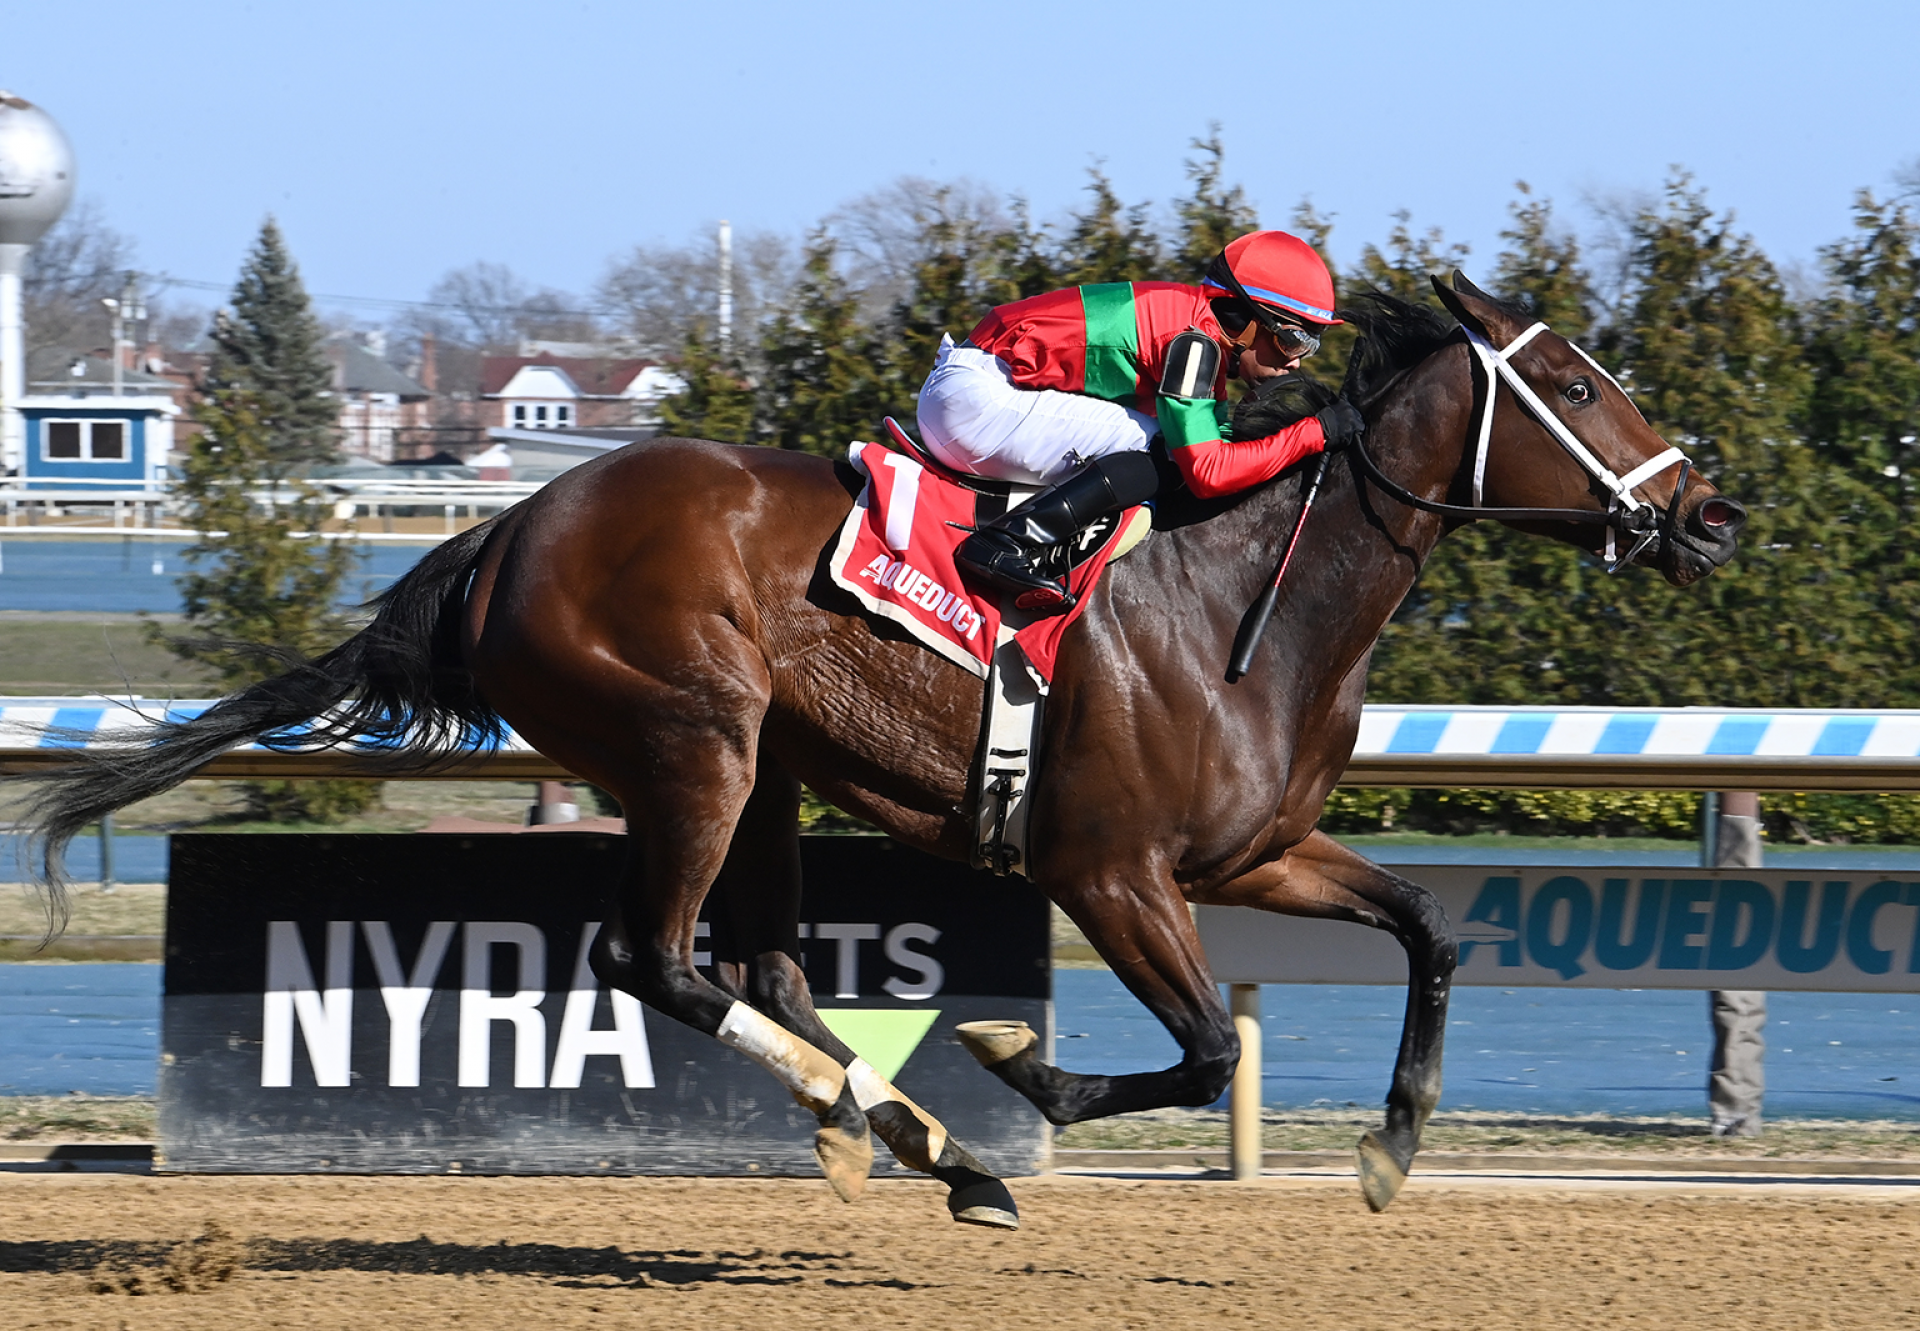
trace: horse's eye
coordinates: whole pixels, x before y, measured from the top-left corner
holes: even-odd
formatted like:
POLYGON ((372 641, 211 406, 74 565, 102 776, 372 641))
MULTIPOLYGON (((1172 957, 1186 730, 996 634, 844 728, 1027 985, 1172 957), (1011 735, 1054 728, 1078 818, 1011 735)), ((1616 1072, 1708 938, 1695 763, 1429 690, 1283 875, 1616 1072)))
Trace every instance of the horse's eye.
POLYGON ((1585 378, 1574 382, 1564 390, 1564 396, 1571 403, 1575 405, 1582 405, 1592 400, 1593 392, 1591 384, 1585 378))

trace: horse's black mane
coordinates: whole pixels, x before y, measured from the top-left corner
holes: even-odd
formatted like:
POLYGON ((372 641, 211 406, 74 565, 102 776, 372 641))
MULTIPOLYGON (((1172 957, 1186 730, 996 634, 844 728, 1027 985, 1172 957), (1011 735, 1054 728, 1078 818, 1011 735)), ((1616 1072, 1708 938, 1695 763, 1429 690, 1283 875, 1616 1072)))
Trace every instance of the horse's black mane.
MULTIPOLYGON (((1407 301, 1379 289, 1360 290, 1337 312, 1361 334, 1351 353, 1339 395, 1363 407, 1378 397, 1395 380, 1459 335, 1459 324, 1448 312, 1433 304, 1407 301)), ((1234 414, 1234 438, 1256 438, 1273 432, 1328 405, 1335 397, 1334 390, 1301 371, 1267 382, 1240 404, 1234 414)), ((1497 308, 1523 323, 1531 322, 1535 315, 1520 302, 1491 300, 1497 308)))
MULTIPOLYGON (((1341 393, 1358 405, 1365 406, 1391 383, 1456 336, 1460 325, 1451 315, 1437 306, 1406 301, 1375 288, 1359 292, 1337 313, 1356 326, 1361 335, 1351 355, 1341 393)), ((1535 317, 1526 307, 1516 302, 1493 300, 1493 305, 1526 324, 1535 317)))

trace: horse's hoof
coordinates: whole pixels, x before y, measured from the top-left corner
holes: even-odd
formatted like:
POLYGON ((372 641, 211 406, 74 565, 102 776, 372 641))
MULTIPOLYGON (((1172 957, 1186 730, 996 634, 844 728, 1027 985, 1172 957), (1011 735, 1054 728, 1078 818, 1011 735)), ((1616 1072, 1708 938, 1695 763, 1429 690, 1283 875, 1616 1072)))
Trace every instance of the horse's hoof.
POLYGON ((1364 1197, 1370 1209, 1376 1213, 1383 1212, 1393 1200, 1406 1181, 1411 1162, 1411 1155, 1403 1160, 1373 1131, 1369 1131, 1361 1138, 1357 1149, 1359 1178, 1364 1197))
POLYGON ((814 1150, 820 1168, 835 1193, 844 1202, 852 1203, 861 1197, 871 1171, 874 1155, 871 1139, 864 1127, 856 1134, 835 1126, 824 1126, 816 1132, 814 1150))
POLYGON ((1016 1230, 1021 1226, 1016 1212, 988 1206, 975 1206, 953 1213, 954 1220, 960 1223, 1004 1230, 1016 1230))
POLYGON ((949 1210, 956 1222, 1006 1230, 1016 1230, 1020 1225, 1016 1203, 1001 1179, 968 1171, 971 1177, 951 1188, 948 1200, 949 1210))
POLYGON ((1037 1045, 1038 1035, 1026 1022, 1011 1020, 987 1020, 962 1023, 956 1026, 956 1033, 963 1044, 983 1066, 990 1067, 1022 1054, 1037 1045))

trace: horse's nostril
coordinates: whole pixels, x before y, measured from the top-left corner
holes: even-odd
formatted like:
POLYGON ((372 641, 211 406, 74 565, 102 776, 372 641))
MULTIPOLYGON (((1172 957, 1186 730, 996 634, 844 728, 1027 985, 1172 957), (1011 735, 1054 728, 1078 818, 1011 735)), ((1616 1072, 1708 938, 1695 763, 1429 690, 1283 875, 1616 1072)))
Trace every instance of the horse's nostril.
POLYGON ((1743 515, 1740 506, 1727 499, 1718 496, 1706 499, 1698 508, 1698 515, 1703 525, 1710 529, 1724 528, 1737 522, 1743 515))

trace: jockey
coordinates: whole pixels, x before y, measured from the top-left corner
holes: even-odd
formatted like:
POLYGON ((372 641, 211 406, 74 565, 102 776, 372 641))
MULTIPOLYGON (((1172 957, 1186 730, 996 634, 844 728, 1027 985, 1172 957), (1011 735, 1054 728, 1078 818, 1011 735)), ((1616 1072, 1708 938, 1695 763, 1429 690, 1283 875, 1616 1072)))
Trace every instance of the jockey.
POLYGON ((1319 331, 1335 323, 1333 278, 1311 245, 1285 232, 1262 230, 1236 238, 1209 266, 1201 286, 1159 282, 1095 284, 1046 294, 993 309, 960 345, 945 337, 918 400, 918 420, 928 451, 960 472, 1051 487, 975 530, 955 552, 960 568, 1014 597, 1018 608, 1062 612, 1073 604, 1064 579, 1049 568, 1051 553, 1102 515, 1143 502, 1157 490, 1159 472, 1147 448, 1159 434, 1190 489, 1202 498, 1231 494, 1267 480, 1303 457, 1347 442, 1363 428, 1358 413, 1344 401, 1258 440, 1226 441, 1228 378, 1252 385, 1291 372, 1319 347, 1319 331))

